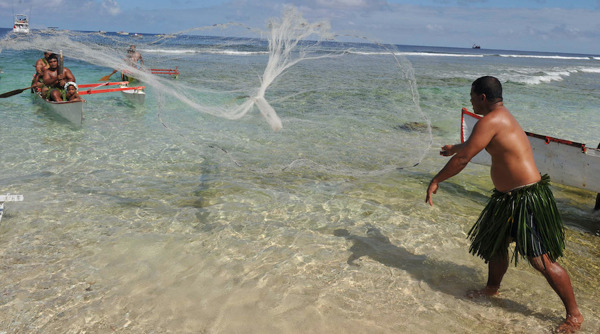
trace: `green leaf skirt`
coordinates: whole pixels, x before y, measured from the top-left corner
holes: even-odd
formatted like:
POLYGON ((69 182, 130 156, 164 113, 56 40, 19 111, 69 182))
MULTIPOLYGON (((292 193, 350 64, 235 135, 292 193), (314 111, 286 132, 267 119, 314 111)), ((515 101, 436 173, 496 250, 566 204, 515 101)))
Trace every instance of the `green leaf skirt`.
POLYGON ((472 242, 469 252, 484 259, 487 264, 490 260, 507 258, 509 245, 512 240, 516 243, 512 258, 516 267, 519 255, 522 259, 538 257, 546 253, 553 262, 563 255, 563 251, 565 247, 564 227, 556 206, 554 197, 549 187, 550 179, 548 175, 543 175, 541 180, 537 183, 504 193, 495 189, 488 203, 469 232, 468 237, 472 242))

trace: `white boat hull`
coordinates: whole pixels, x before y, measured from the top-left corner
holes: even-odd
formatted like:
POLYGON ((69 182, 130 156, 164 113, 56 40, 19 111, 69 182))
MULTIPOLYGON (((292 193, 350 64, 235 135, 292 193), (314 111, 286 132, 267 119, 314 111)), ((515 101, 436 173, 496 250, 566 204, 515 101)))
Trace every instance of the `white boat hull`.
MULTIPOLYGON (((122 95, 123 96, 128 100, 136 104, 144 105, 145 101, 146 94, 143 90, 133 89, 131 90, 125 90, 121 91, 122 95)), ((121 86, 124 87, 128 87, 126 86, 121 86)))
POLYGON ((42 105, 46 108, 72 123, 78 126, 82 126, 83 116, 83 101, 63 102, 54 102, 48 101, 41 97, 40 93, 34 93, 34 98, 36 102, 42 105))
MULTIPOLYGON (((533 133, 526 132, 530 142, 537 167, 541 174, 548 174, 553 182, 582 189, 600 193, 600 150, 586 147, 584 144, 576 143, 547 136, 538 135, 533 133)), ((461 142, 465 142, 469 137, 474 126, 481 116, 474 114, 463 109, 461 120, 461 142)), ((483 150, 470 161, 482 165, 491 165, 491 157, 487 151, 483 150)))
POLYGON ((19 34, 28 34, 30 32, 28 27, 19 27, 15 26, 13 29, 13 32, 19 34))

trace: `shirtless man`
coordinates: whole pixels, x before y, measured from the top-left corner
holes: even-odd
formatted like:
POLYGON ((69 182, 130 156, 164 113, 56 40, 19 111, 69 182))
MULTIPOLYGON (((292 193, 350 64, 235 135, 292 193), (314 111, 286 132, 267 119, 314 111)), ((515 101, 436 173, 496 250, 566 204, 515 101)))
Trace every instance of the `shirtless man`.
POLYGON ((43 74, 43 80, 44 86, 42 89, 42 97, 52 101, 63 101, 64 86, 68 81, 74 82, 76 81, 74 76, 68 68, 64 67, 62 74, 58 74, 58 58, 56 54, 51 54, 48 59, 49 67, 43 74))
MULTIPOLYGON (((127 51, 127 54, 125 60, 127 64, 133 67, 138 68, 143 67, 144 63, 142 56, 140 53, 136 51, 136 46, 134 45, 130 45, 130 47, 127 51), (138 65, 138 61, 140 65, 139 67, 138 65)), ((130 73, 127 71, 122 71, 121 76, 122 81, 129 81, 134 78, 130 78, 130 73)))
POLYGON ((129 65, 137 67, 137 63, 139 62, 139 64, 143 66, 144 62, 142 56, 139 52, 136 51, 136 46, 134 45, 130 45, 130 47, 127 52, 127 58, 126 58, 129 64, 129 65))
POLYGON ((516 242, 514 257, 515 266, 519 256, 526 257, 531 265, 542 274, 561 299, 566 310, 566 320, 556 329, 563 333, 571 333, 579 330, 583 321, 583 317, 578 308, 568 274, 555 260, 561 256, 564 245, 564 236, 563 227, 551 192, 548 186, 549 178, 545 175, 541 177, 534 160, 532 150, 527 137, 517 121, 503 104, 501 83, 495 77, 480 77, 472 85, 470 95, 474 113, 485 116, 477 122, 469 139, 461 144, 443 146, 440 155, 452 157, 443 168, 431 181, 427 189, 426 202, 432 205, 432 196, 437 192, 439 183, 461 172, 476 154, 485 149, 492 156, 491 178, 496 189, 490 201, 469 233, 472 243, 470 252, 483 258, 488 264, 488 279, 486 287, 480 290, 469 292, 468 297, 497 295, 503 277, 509 267, 508 247, 511 242, 516 242), (542 210, 546 215, 539 215, 542 210))
POLYGON ((44 71, 49 68, 48 60, 49 56, 53 53, 50 51, 45 51, 44 53, 44 57, 41 58, 37 60, 35 66, 36 70, 36 74, 34 76, 32 81, 32 85, 37 84, 36 86, 37 88, 41 88, 43 84, 42 80, 44 71))

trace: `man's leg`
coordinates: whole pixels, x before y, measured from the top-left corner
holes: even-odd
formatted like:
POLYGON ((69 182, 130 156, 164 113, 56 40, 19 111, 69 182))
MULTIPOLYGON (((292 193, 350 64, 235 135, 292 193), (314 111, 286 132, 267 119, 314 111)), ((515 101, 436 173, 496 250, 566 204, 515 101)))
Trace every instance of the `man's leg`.
POLYGON ((569 275, 557 262, 552 262, 548 257, 546 253, 541 256, 530 259, 530 262, 533 267, 543 274, 547 281, 563 302, 566 310, 566 320, 559 328, 562 332, 569 333, 573 332, 579 329, 583 321, 583 317, 578 308, 572 287, 569 275))
POLYGON ((498 257, 496 259, 489 261, 488 266, 488 280, 485 288, 478 290, 469 291, 466 295, 470 298, 473 298, 481 296, 492 296, 497 295, 499 290, 502 279, 508 268, 509 264, 508 255, 504 256, 498 257))

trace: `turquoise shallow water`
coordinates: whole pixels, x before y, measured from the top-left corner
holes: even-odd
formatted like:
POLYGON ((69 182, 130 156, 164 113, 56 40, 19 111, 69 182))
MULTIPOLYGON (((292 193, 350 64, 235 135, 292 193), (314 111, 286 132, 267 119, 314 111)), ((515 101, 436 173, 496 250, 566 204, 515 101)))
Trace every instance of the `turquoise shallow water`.
MULTIPOLYGON (((141 333, 396 333, 550 332, 564 317, 561 303, 541 276, 524 264, 508 270, 500 298, 476 302, 464 298, 464 291, 484 285, 487 271, 482 261, 469 255, 466 233, 481 210, 492 187, 486 167, 474 165, 441 186, 432 208, 423 203, 427 182, 447 161, 436 153, 441 145, 458 141, 460 107, 469 106, 469 84, 480 75, 497 75, 504 84, 506 104, 526 129, 597 146, 600 123, 599 56, 400 46, 391 52, 369 44, 320 44, 311 55, 347 49, 343 55, 300 62, 275 79, 264 95, 282 120, 283 128, 275 133, 256 108, 234 120, 223 112, 241 104, 257 91, 268 57, 265 41, 181 36, 164 40, 152 35, 133 40, 111 34, 106 37, 76 32, 37 40, 3 40, 0 45, 0 92, 28 86, 34 63, 44 48, 60 45, 79 83, 95 82, 112 71, 106 60, 119 59, 127 45, 135 42, 149 68, 180 68, 179 80, 149 77, 144 82, 148 96, 144 106, 131 105, 118 94, 88 96, 83 127, 76 128, 33 103, 28 93, 0 100, 2 150, 0 192, 25 195, 25 202, 7 203, 0 231, 0 333, 102 333, 111 331, 141 333), (84 48, 101 45, 99 60, 89 62, 84 48)), ((600 327, 597 306, 600 271, 599 216, 591 211, 596 194, 556 185, 552 186, 567 227, 567 252, 561 262, 569 272, 586 322, 583 333, 595 333, 600 327)))

